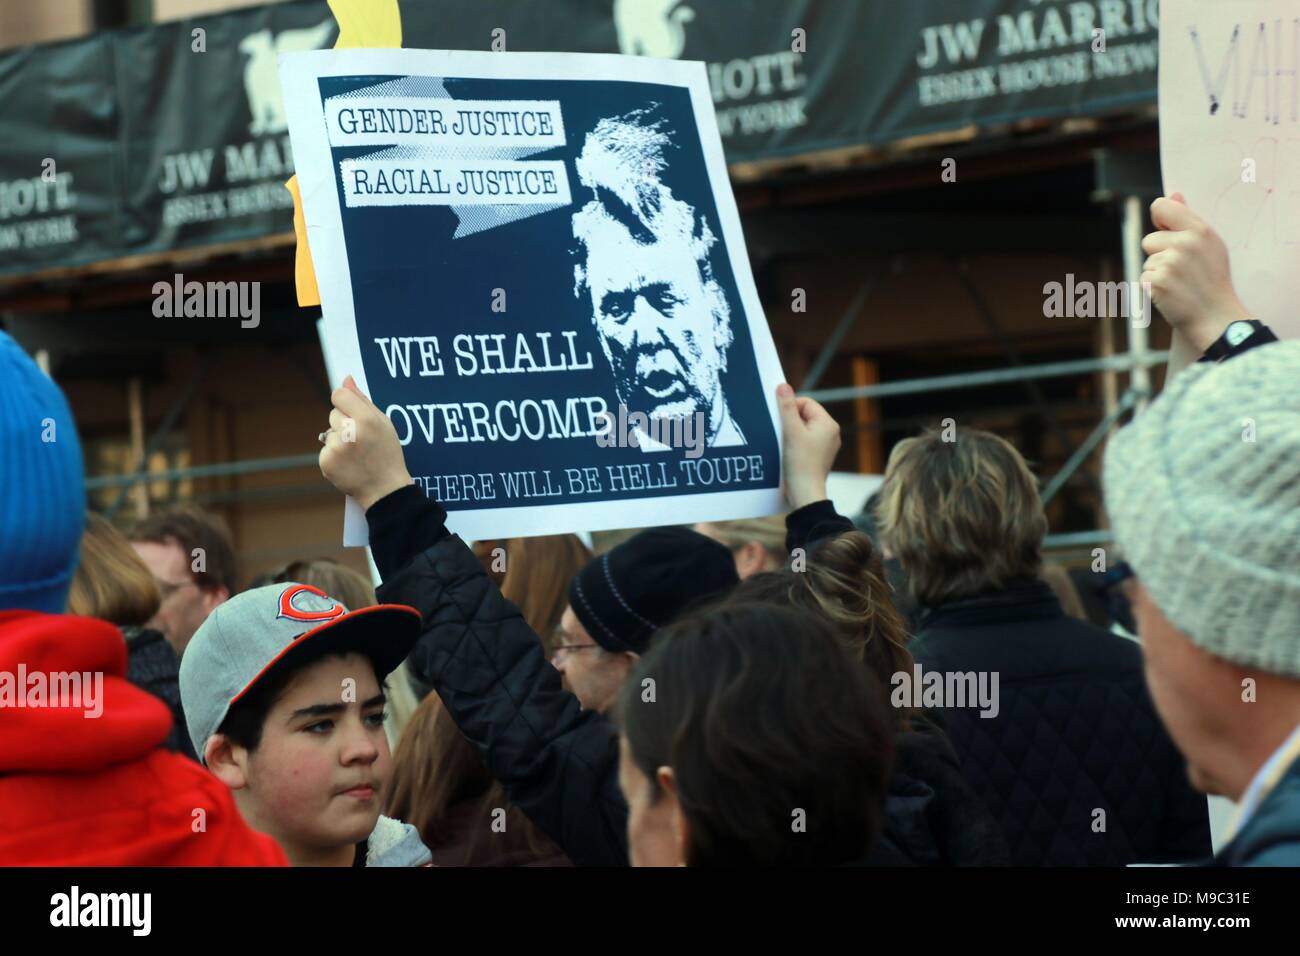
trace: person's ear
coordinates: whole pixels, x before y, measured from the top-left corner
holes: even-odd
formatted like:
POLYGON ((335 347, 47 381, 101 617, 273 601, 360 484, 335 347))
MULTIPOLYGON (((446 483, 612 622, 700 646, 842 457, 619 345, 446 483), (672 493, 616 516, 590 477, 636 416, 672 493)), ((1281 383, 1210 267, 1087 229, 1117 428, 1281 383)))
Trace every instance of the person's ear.
POLYGON ((675 775, 671 767, 661 765, 656 772, 656 780, 663 793, 661 799, 667 801, 673 830, 677 854, 677 866, 687 866, 690 855, 690 843, 689 824, 684 815, 677 793, 675 775))
POLYGON ((213 734, 208 740, 204 749, 204 760, 210 772, 225 784, 232 790, 244 789, 248 784, 247 764, 248 752, 223 734, 213 734))
POLYGON ((762 545, 755 541, 748 541, 739 548, 736 559, 738 576, 743 578, 763 570, 766 552, 762 545))

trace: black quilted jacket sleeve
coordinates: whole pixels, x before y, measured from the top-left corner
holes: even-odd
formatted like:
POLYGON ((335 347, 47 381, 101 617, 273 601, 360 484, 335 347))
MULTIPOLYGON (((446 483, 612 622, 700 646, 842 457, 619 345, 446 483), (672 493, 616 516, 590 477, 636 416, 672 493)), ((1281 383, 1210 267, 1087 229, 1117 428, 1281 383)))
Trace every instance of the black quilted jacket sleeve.
POLYGON ((426 547, 390 574, 397 550, 376 540, 385 535, 381 501, 368 512, 376 560, 384 577, 380 601, 413 605, 423 616, 423 633, 407 662, 418 679, 434 688, 467 740, 479 751, 491 773, 505 786, 509 798, 578 865, 627 865, 627 808, 617 784, 618 736, 610 721, 593 712, 580 710, 576 697, 562 687, 558 673, 543 656, 542 643, 513 604, 505 599, 464 542, 441 527, 441 508, 418 493, 402 502, 408 511, 398 526, 407 529, 422 524, 426 547), (416 499, 424 502, 425 511, 415 515, 416 499))
POLYGON ((786 542, 787 552, 793 552, 795 548, 807 549, 816 542, 824 538, 833 537, 855 530, 852 520, 838 514, 832 502, 828 499, 804 506, 789 513, 786 518, 787 535, 786 542))

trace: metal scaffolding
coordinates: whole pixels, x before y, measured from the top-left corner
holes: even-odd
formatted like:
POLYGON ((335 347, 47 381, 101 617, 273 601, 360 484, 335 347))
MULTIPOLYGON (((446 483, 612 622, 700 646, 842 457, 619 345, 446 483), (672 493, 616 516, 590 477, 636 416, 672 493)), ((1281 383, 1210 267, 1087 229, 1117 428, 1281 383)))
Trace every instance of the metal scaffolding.
MULTIPOLYGON (((1065 464, 1043 487, 1042 496, 1044 506, 1054 498, 1125 414, 1140 406, 1145 396, 1138 386, 1138 371, 1168 362, 1169 352, 1141 351, 1108 357, 1033 365, 908 380, 857 387, 827 389, 800 393, 828 404, 858 399, 944 391, 1083 374, 1099 371, 1131 371, 1134 379, 1115 407, 1072 452, 1065 464)), ((318 453, 184 467, 150 472, 138 470, 129 474, 91 478, 85 483, 89 491, 108 488, 121 489, 112 510, 120 506, 134 486, 142 482, 223 477, 299 469, 318 465, 318 453)), ((1043 544, 1049 548, 1079 547, 1109 542, 1110 532, 1100 530, 1047 536, 1043 544)), ((159 431, 152 435, 148 447, 156 447, 177 418, 170 411, 159 431)), ((183 407, 193 395, 188 390, 176 404, 183 407)), ((851 316, 857 313, 859 306, 846 314, 851 316)))
MULTIPOLYGON (((1023 382, 1040 414, 1068 457, 1060 470, 1042 488, 1043 503, 1050 503, 1127 413, 1141 410, 1151 398, 1150 367, 1168 363, 1170 352, 1150 350, 1148 333, 1151 315, 1142 311, 1141 297, 1134 312, 1134 297, 1130 296, 1125 353, 1086 359, 1025 365, 971 279, 964 260, 955 260, 958 275, 979 314, 1007 358, 1009 367, 851 387, 820 389, 815 388, 853 325, 859 320, 880 273, 868 273, 810 367, 799 393, 826 404, 1023 382), (1130 386, 1078 447, 1072 447, 1036 385, 1037 381, 1096 372, 1130 372, 1130 386)), ((88 479, 87 489, 119 488, 120 492, 109 512, 117 511, 137 484, 148 481, 222 477, 296 469, 317 465, 317 453, 195 466, 151 472, 143 470, 149 451, 159 446, 193 397, 199 383, 197 378, 179 397, 142 450, 133 473, 88 479)), ((1137 288, 1142 266, 1143 189, 1135 181, 1130 159, 1098 155, 1098 181, 1127 180, 1122 186, 1102 185, 1095 198, 1117 203, 1121 211, 1124 273, 1129 289, 1137 288)), ((1045 547, 1084 547, 1110 541, 1109 531, 1099 530, 1047 536, 1045 547)), ((1096 485, 1096 478, 1087 472, 1083 473, 1096 485)))

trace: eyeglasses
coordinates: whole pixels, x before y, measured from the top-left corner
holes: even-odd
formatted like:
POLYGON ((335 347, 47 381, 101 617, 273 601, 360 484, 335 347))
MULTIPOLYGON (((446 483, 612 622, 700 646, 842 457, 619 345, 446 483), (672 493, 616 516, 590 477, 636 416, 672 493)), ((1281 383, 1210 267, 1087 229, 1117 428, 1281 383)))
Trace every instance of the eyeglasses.
POLYGON ((168 582, 155 577, 155 582, 159 590, 161 601, 165 601, 173 594, 189 586, 198 587, 197 583, 192 580, 178 583, 168 582))
POLYGON ((551 656, 553 660, 558 659, 562 651, 568 653, 575 653, 585 650, 595 649, 600 646, 594 643, 590 644, 559 644, 553 646, 551 656))

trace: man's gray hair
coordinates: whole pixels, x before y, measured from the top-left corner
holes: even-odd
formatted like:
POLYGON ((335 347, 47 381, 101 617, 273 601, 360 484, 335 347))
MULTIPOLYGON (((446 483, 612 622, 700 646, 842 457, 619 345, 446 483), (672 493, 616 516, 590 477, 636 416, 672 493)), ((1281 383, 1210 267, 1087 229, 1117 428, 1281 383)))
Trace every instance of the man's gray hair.
POLYGON ((730 309, 723 290, 714 277, 710 253, 717 240, 704 216, 687 203, 674 197, 671 190, 660 180, 660 173, 667 167, 666 150, 674 147, 665 119, 649 120, 651 110, 638 109, 617 117, 603 118, 587 136, 575 166, 582 184, 592 190, 593 196, 573 217, 573 233, 576 241, 573 294, 580 299, 588 290, 587 254, 589 237, 599 222, 617 222, 640 244, 649 245, 668 239, 681 239, 696 260, 705 293, 716 323, 726 330, 722 350, 731 344, 730 309))

